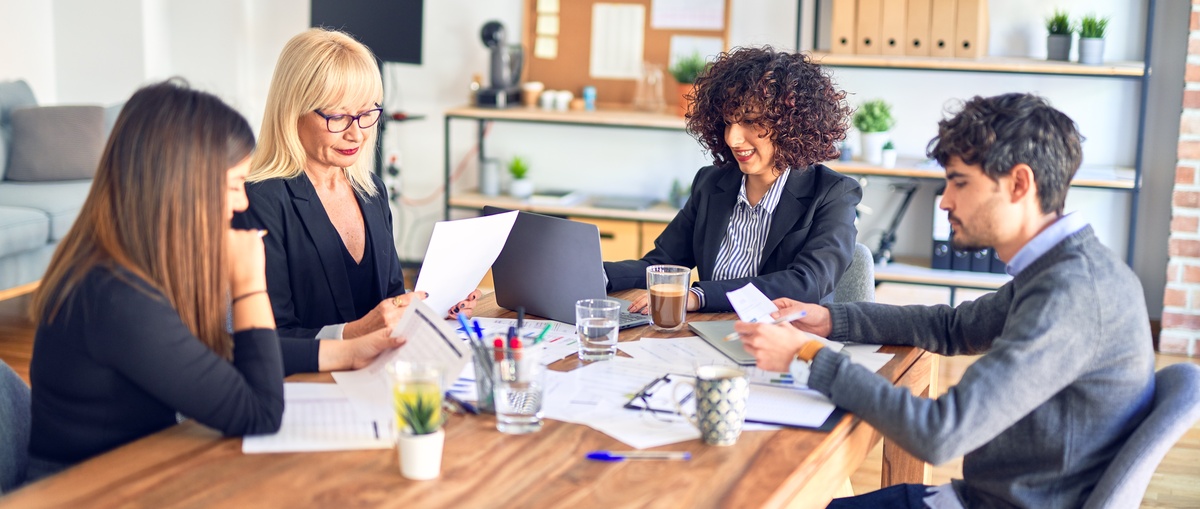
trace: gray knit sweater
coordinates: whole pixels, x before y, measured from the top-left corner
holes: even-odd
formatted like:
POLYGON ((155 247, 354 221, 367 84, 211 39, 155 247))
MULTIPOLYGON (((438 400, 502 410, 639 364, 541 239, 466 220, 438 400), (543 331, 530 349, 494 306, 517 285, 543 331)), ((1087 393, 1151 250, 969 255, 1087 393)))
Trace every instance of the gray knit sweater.
POLYGON ((830 305, 834 340, 911 345, 944 355, 987 353, 967 369, 960 383, 936 400, 920 398, 827 349, 819 351, 812 364, 809 385, 880 430, 885 437, 921 459, 936 465, 965 454, 963 480, 954 480, 954 488, 966 507, 1074 507, 1082 504, 1121 445, 1148 412, 1153 398, 1154 358, 1142 288, 1134 272, 1097 240, 1090 226, 1064 239, 996 292, 953 308, 946 306, 892 306, 866 303, 830 305))

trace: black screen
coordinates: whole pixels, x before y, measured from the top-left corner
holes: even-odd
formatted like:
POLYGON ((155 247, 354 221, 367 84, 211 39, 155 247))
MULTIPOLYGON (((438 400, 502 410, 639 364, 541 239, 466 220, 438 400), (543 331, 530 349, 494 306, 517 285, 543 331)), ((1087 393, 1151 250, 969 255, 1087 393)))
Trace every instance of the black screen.
POLYGON ((421 64, 422 41, 423 0, 311 0, 311 26, 338 29, 349 33, 372 50, 375 55, 383 61, 416 64, 421 64))

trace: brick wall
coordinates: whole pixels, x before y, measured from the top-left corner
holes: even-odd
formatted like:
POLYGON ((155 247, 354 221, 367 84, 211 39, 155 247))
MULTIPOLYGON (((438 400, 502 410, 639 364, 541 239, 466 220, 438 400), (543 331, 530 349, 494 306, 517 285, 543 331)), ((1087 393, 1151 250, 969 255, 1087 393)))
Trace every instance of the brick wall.
POLYGON ((1200 178, 1200 80, 1200 0, 1192 0, 1183 103, 1177 154, 1177 163, 1172 201, 1167 274, 1159 349, 1165 353, 1180 353, 1192 356, 1200 356, 1200 178))

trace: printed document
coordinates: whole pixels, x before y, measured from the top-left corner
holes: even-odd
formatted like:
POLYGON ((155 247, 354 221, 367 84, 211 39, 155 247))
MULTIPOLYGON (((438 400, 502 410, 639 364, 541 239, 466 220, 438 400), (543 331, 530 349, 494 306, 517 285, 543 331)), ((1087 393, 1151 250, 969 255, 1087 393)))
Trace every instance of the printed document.
POLYGON ((280 430, 272 435, 250 435, 243 438, 242 453, 308 452, 363 449, 387 449, 395 446, 394 423, 390 418, 379 420, 363 417, 354 411, 350 401, 337 385, 318 383, 286 383, 284 387, 285 409, 280 430))
POLYGON ((444 317, 451 307, 468 296, 476 288, 503 248, 517 216, 517 211, 502 214, 450 221, 436 222, 423 264, 415 285, 415 290, 428 292, 429 297, 424 302, 439 313, 439 318, 444 317))
POLYGON ((777 306, 750 282, 743 287, 726 293, 728 299, 741 321, 749 323, 766 322, 773 322, 771 314, 779 310, 777 306))

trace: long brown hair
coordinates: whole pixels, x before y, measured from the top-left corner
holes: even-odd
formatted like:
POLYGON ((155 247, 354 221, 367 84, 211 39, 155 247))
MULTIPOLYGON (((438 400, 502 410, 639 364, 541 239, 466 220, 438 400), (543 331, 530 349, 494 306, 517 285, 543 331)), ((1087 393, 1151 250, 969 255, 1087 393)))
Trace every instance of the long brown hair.
POLYGON ((134 94, 122 109, 103 153, 88 196, 75 223, 57 249, 37 291, 33 295, 29 314, 38 324, 51 323, 82 278, 96 265, 118 266, 128 270, 165 295, 188 329, 217 354, 230 359, 233 345, 226 328, 229 283, 224 243, 228 225, 224 218, 227 170, 249 156, 254 146, 254 134, 242 116, 213 95, 194 90, 178 79, 143 87, 134 94))

